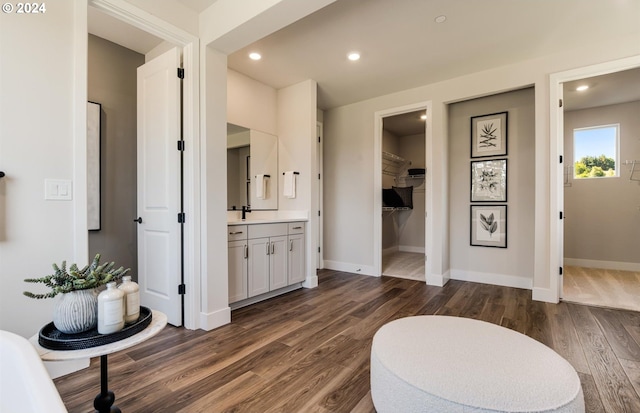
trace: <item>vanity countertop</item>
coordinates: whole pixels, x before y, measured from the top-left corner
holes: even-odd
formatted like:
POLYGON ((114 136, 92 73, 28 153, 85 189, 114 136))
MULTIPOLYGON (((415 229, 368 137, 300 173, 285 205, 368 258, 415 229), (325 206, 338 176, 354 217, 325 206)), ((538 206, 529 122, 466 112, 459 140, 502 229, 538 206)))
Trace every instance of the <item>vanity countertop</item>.
POLYGON ((243 220, 239 219, 237 220, 231 220, 226 223, 229 225, 245 225, 260 224, 277 223, 300 222, 307 222, 309 219, 299 218, 278 218, 276 219, 249 219, 243 220))

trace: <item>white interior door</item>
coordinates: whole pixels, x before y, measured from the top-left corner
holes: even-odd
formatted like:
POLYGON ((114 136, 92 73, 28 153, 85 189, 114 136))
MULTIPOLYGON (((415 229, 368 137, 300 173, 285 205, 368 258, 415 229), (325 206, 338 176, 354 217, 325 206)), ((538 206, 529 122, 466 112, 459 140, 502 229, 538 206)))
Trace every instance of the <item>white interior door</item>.
POLYGON ((177 142, 180 138, 180 79, 176 76, 180 60, 179 49, 175 48, 137 68, 137 156, 138 266, 141 304, 167 314, 169 324, 178 326, 182 324, 181 303, 178 287, 180 283, 180 225, 177 218, 180 211, 180 160, 177 142))

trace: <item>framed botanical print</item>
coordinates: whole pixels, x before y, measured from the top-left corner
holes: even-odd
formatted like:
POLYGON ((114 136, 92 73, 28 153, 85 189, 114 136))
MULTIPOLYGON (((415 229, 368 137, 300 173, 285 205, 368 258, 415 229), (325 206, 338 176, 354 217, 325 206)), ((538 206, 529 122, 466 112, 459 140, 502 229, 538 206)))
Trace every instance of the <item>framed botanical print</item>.
POLYGON ((492 114, 471 117, 471 158, 475 158, 495 156, 503 156, 507 155, 507 132, 508 112, 500 112, 492 114))
POLYGON ((496 160, 471 161, 471 202, 507 202, 507 159, 498 159, 496 160))
POLYGON ((470 219, 470 246, 477 246, 503 248, 507 247, 507 205, 471 205, 470 210, 471 214, 470 219))

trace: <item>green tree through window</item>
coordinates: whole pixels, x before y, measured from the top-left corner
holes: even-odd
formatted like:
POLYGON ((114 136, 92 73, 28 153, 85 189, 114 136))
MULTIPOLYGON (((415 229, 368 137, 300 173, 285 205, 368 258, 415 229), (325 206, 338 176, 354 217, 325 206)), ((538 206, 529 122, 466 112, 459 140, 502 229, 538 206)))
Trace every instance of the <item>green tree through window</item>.
POLYGON ((574 129, 574 159, 576 159, 574 166, 574 178, 579 179, 617 176, 616 169, 616 161, 618 150, 618 125, 608 125, 586 128, 574 129))

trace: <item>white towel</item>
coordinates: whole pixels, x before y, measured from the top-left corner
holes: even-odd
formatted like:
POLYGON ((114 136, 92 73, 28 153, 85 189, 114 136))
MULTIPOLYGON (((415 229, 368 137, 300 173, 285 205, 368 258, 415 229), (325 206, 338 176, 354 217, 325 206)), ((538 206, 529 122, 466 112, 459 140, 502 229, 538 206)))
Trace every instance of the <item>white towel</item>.
POLYGON ((286 171, 284 174, 284 184, 283 193, 284 197, 289 198, 296 198, 296 181, 294 171, 286 171))
POLYGON ((259 174, 255 176, 256 184, 256 195, 257 199, 265 199, 266 197, 266 178, 264 174, 259 174))

